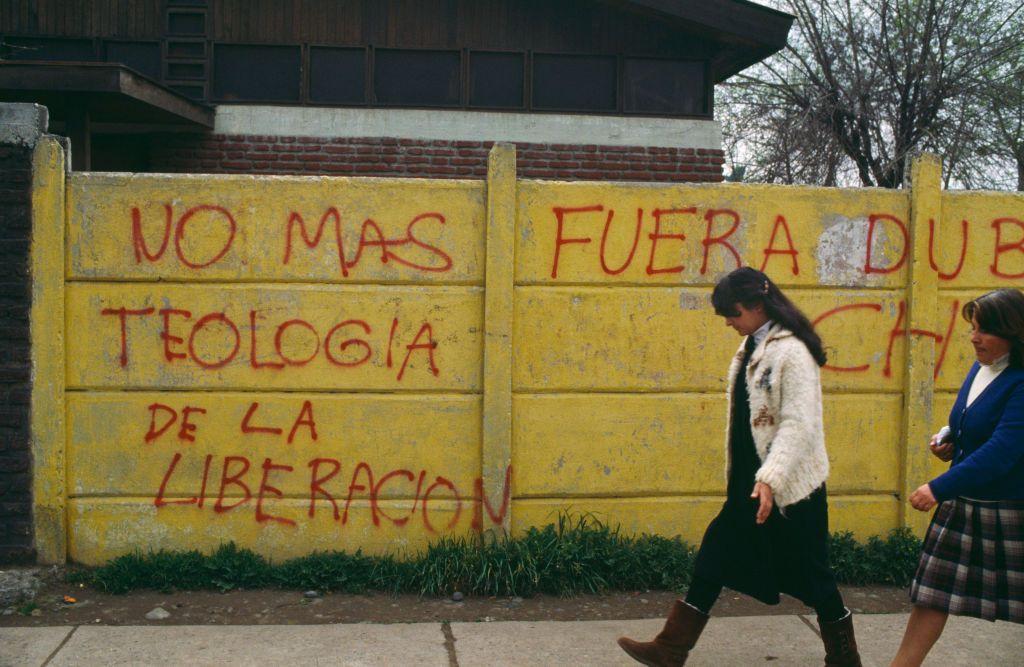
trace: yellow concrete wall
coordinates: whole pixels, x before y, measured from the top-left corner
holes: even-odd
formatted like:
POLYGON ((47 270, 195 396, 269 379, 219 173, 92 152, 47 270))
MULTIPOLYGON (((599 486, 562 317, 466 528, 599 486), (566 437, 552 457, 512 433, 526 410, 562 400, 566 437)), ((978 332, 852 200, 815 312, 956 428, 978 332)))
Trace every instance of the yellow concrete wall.
POLYGON ((136 548, 212 548, 228 539, 276 558, 327 549, 397 552, 417 550, 439 535, 523 529, 551 521, 561 508, 591 512, 630 531, 678 534, 695 543, 722 502, 726 368, 740 340, 710 309, 710 288, 721 275, 741 264, 765 269, 817 323, 831 359, 823 374, 833 528, 866 537, 900 525, 921 526, 900 498, 940 467, 923 452, 922 434, 941 424, 972 358, 958 306, 990 288, 1024 284, 1024 198, 1016 195, 942 193, 933 160, 918 163, 915 189, 892 191, 744 185, 664 185, 517 181, 513 149, 499 145, 492 154, 488 181, 71 174, 60 199, 40 185, 39 207, 64 205, 66 214, 38 214, 35 225, 65 230, 64 262, 40 255, 33 276, 63 291, 63 329, 36 337, 37 357, 63 336, 63 374, 50 361, 52 391, 41 399, 66 431, 63 439, 41 428, 36 450, 37 505, 47 512, 36 538, 48 542, 45 559, 96 563, 136 548))

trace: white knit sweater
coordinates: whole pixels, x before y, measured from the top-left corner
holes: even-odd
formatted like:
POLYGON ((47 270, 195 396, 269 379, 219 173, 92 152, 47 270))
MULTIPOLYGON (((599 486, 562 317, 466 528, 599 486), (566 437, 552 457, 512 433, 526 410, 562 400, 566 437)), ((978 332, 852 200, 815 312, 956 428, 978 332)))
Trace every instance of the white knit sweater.
MULTIPOLYGON (((819 367, 804 344, 788 330, 775 323, 753 352, 746 371, 753 439, 761 464, 754 480, 770 485, 775 501, 780 510, 805 498, 827 479, 829 467, 824 441, 819 367)), ((744 348, 742 343, 729 369, 728 401, 729 405, 729 422, 726 433, 727 478, 731 463, 729 452, 733 393, 736 377, 743 360, 744 348)))

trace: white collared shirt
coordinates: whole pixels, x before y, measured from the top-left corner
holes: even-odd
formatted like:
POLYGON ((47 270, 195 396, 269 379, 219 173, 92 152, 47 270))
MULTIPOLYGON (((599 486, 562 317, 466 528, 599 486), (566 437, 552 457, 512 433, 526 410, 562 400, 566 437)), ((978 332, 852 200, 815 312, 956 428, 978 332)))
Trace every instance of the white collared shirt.
POLYGON ((774 323, 770 320, 769 320, 756 331, 752 335, 754 339, 756 345, 760 345, 762 341, 766 338, 769 330, 774 323))
POLYGON ((988 365, 982 364, 971 385, 966 404, 969 407, 992 381, 997 377, 1008 367, 1009 359, 1009 354, 1005 354, 988 365))

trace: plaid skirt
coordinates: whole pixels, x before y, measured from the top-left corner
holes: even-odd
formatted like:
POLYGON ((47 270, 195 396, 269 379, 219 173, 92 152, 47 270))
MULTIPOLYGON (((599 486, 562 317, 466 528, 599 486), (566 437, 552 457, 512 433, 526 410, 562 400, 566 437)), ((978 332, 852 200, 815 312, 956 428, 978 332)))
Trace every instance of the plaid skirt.
POLYGON ((939 504, 926 535, 920 561, 911 588, 911 599, 914 604, 958 615, 972 616, 991 621, 1001 620, 1024 624, 1024 501, 980 501, 959 498, 939 504))

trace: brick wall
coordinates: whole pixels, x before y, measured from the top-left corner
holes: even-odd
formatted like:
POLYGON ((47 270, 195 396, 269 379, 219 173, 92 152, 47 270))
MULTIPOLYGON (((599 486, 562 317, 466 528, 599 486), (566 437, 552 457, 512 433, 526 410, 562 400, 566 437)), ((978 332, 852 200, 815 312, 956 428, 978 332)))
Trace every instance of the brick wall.
POLYGON ((0 145, 0 563, 27 562, 35 558, 32 542, 31 491, 31 458, 29 444, 30 358, 29 325, 30 304, 29 261, 31 219, 30 199, 32 149, 24 146, 0 145))
MULTIPOLYGON (((485 178, 487 155, 493 142, 420 140, 387 138, 326 138, 252 135, 164 135, 154 137, 150 154, 150 170, 156 172, 307 174, 457 178, 485 178)), ((518 143, 518 176, 525 178, 572 180, 604 180, 706 182, 722 182, 723 152, 709 149, 518 143)))

